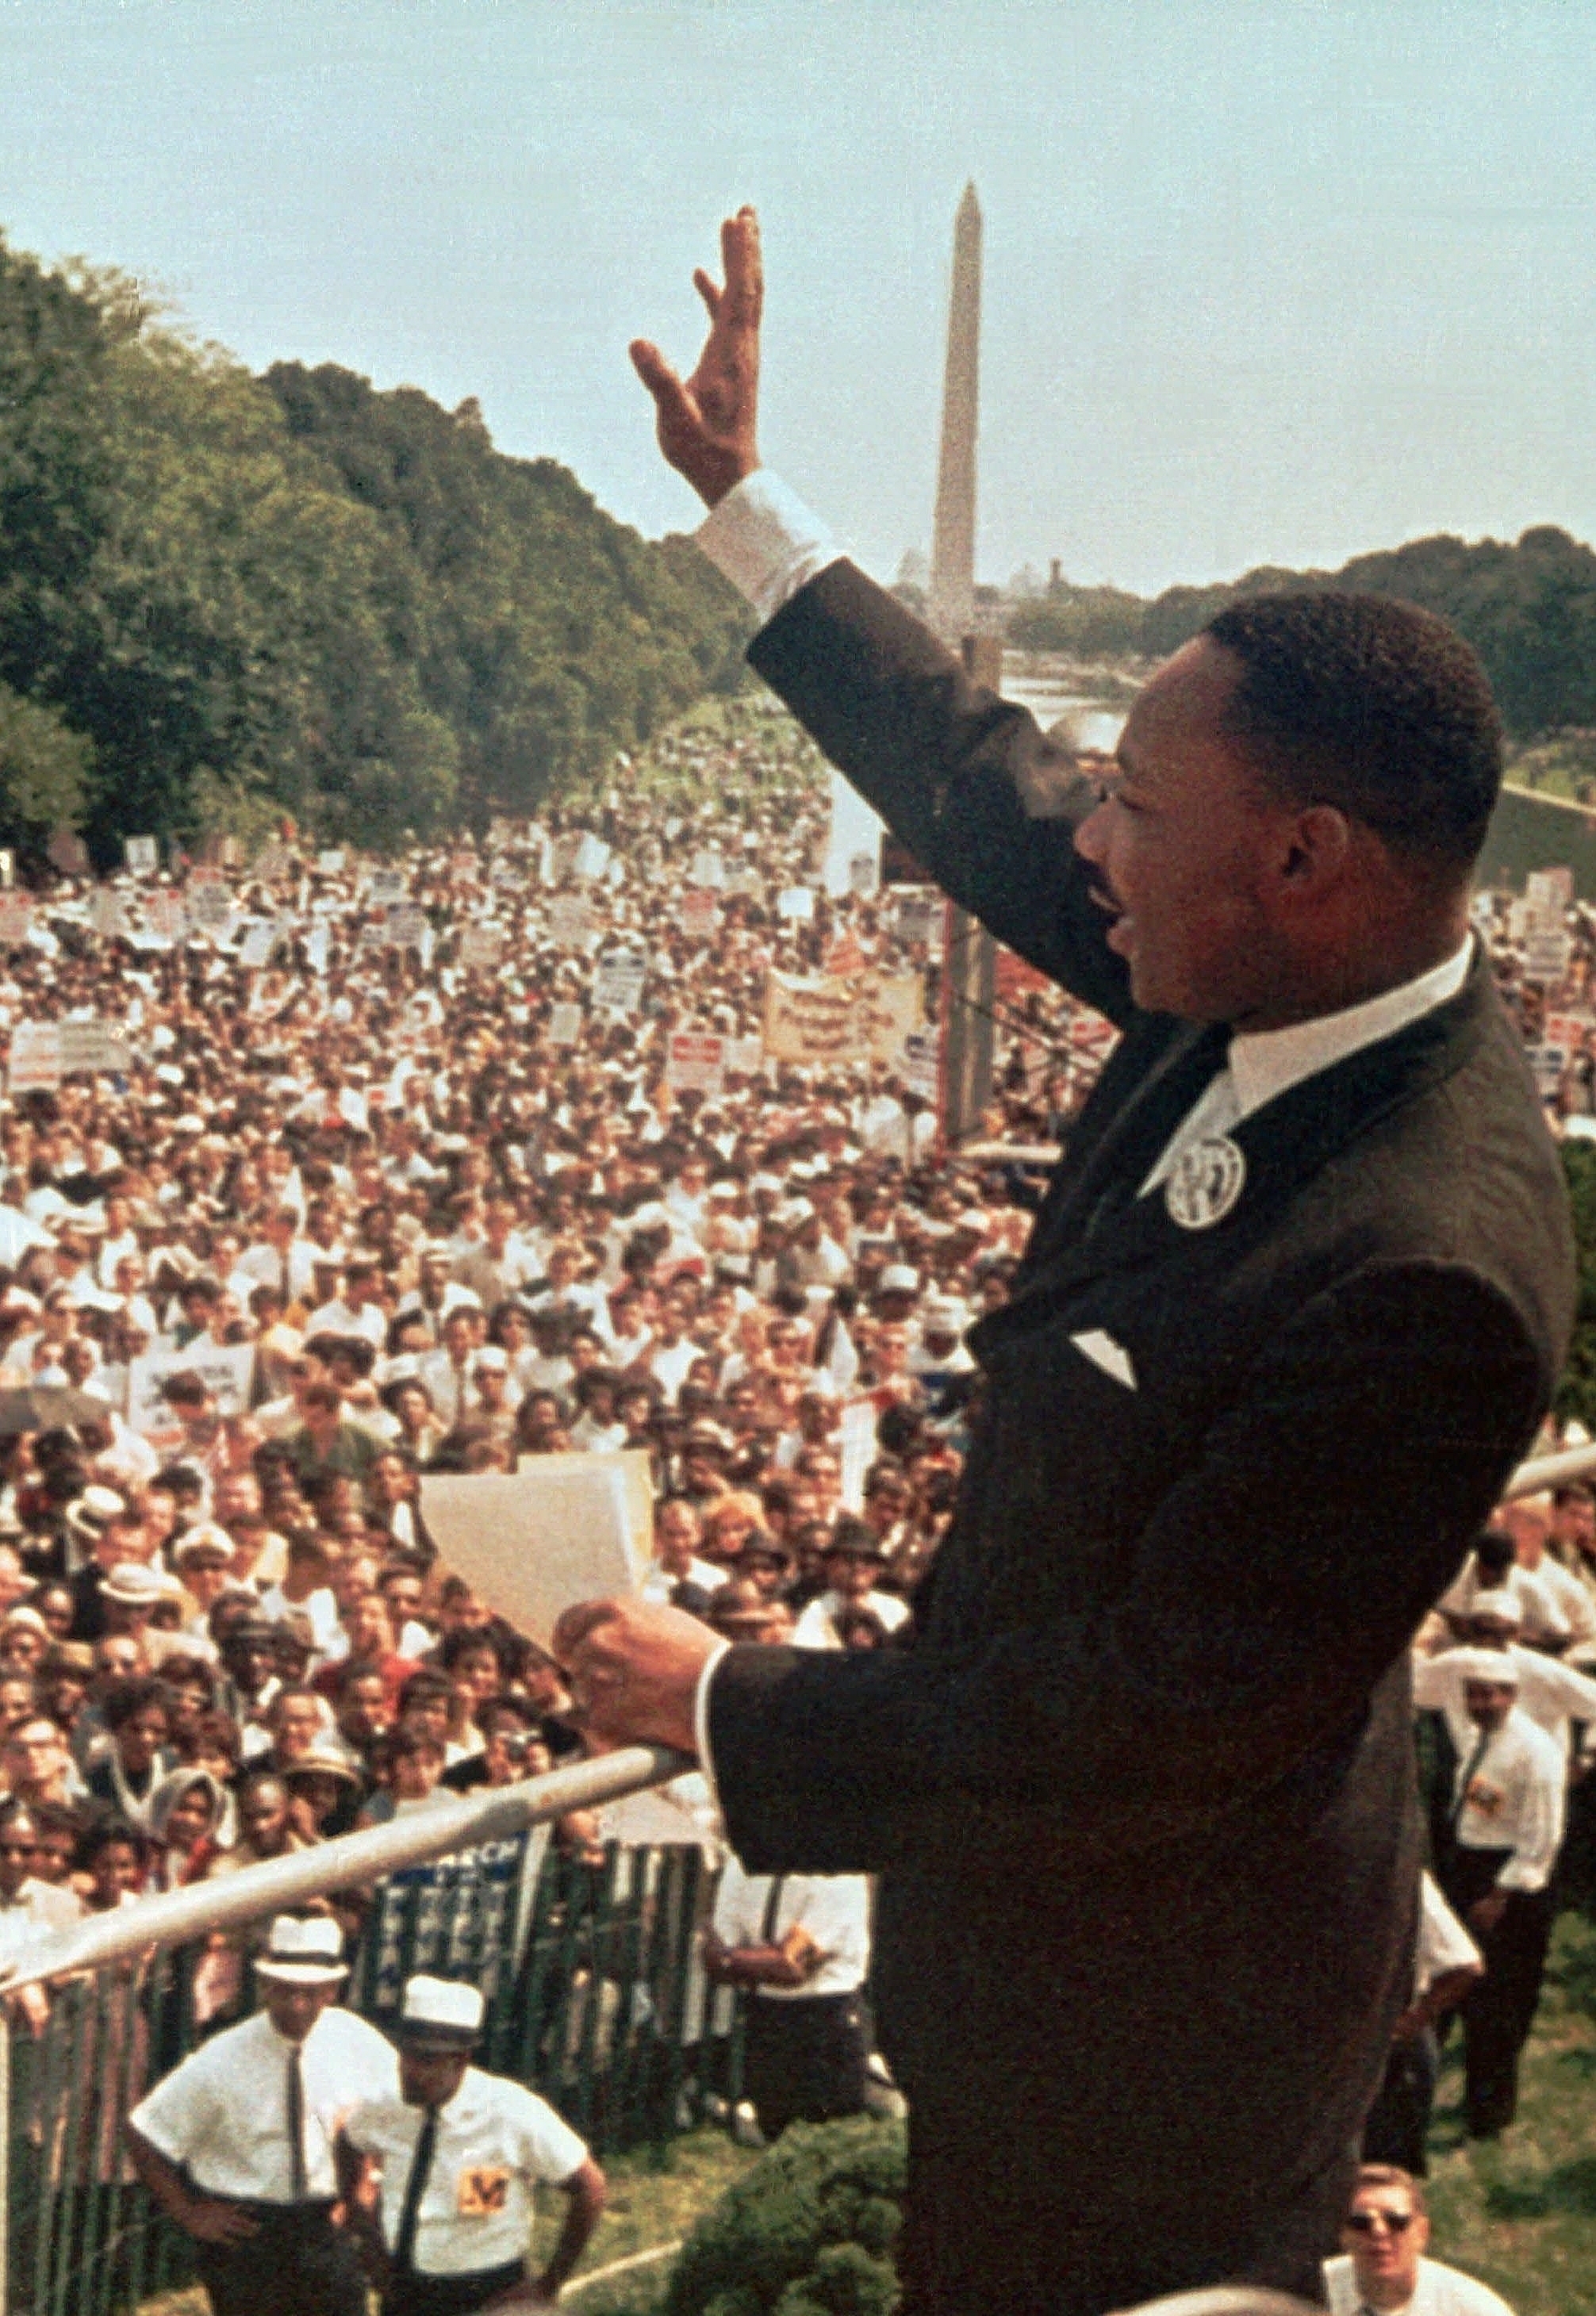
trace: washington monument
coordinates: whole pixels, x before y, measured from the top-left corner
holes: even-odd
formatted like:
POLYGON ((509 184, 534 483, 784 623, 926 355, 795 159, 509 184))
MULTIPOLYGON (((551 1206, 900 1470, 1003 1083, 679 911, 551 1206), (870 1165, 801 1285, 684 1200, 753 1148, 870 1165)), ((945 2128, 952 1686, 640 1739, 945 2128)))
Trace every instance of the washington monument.
POLYGON ((973 183, 967 183, 956 217, 941 442, 929 598, 929 622, 943 643, 956 651, 975 626, 975 557, 976 470, 982 248, 981 214, 973 183))

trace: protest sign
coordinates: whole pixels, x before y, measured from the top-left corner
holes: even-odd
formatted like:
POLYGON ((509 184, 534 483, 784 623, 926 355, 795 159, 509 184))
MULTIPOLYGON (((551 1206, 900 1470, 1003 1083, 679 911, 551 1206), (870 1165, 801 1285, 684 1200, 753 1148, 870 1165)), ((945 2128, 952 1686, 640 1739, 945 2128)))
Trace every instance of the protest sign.
POLYGON ((877 892, 879 883, 879 868, 878 852, 875 850, 850 852, 847 860, 846 873, 847 890, 857 897, 869 898, 877 892))
POLYGON ((154 836, 142 835, 124 838, 123 849, 125 864, 129 872, 136 876, 156 874, 159 864, 158 842, 154 836))
POLYGON ((593 985, 593 1002, 597 1008, 628 1015, 634 1014, 640 1006, 647 967, 644 958, 629 953, 602 958, 596 967, 593 985))
POLYGON ((284 877, 291 873, 293 865, 292 857, 284 844, 272 841, 264 844, 255 857, 253 866, 253 874, 261 880, 271 881, 284 877))
POLYGON ((907 944, 923 944, 929 949, 940 933, 945 905, 941 895, 926 888, 901 888, 896 898, 895 929, 898 939, 907 944))
POLYGON ((425 912, 415 904, 405 904, 388 909, 383 931, 387 945, 397 948, 421 949, 429 926, 425 912))
POLYGON ((402 904, 406 898, 406 880, 402 871, 391 868, 381 868, 372 871, 368 885, 366 897, 369 906, 386 908, 402 904))
POLYGON ((593 927, 593 914, 589 903, 580 895, 559 894, 550 902, 548 913, 548 922, 550 938, 561 947, 576 947, 587 935, 593 927))
POLYGON ((783 889, 778 895, 777 913, 783 919, 795 922, 808 922, 814 918, 815 895, 811 888, 805 886, 791 886, 783 889))
POLYGON ((199 1375, 213 1395, 222 1416, 240 1415, 247 1410, 254 1370, 254 1344, 221 1347, 195 1341, 180 1350, 154 1350, 130 1363, 128 1371, 128 1422, 135 1430, 148 1434, 171 1420, 166 1403, 161 1397, 161 1388, 170 1376, 181 1372, 199 1375))
POLYGON ((89 874, 90 863, 86 847, 81 836, 72 830, 61 827, 52 833, 47 847, 47 854, 51 863, 65 876, 78 877, 89 874))
POLYGON ((124 936, 126 930, 125 913, 120 896, 108 886, 96 886, 90 898, 88 920, 92 931, 102 939, 115 939, 124 936))
POLYGON ((591 879, 601 876, 608 865, 611 856, 611 847, 590 831, 581 836, 571 862, 570 873, 579 878, 591 879))
POLYGON ((1561 929, 1564 917, 1573 900, 1573 871, 1570 866, 1558 866, 1532 872, 1527 877, 1524 898, 1532 920, 1538 920, 1542 930, 1561 929))
POLYGON ((103 1021, 67 1020, 58 1024, 59 1064, 62 1075, 76 1073, 98 1073, 126 1076, 130 1066, 131 1055, 128 1041, 103 1021))
POLYGON ((548 1036, 550 1043, 561 1047, 573 1047, 581 1037, 584 1018, 582 1006, 574 1002, 563 1002, 552 1006, 548 1019, 548 1036))
POLYGON ((560 1613, 578 1600, 634 1591, 650 1563, 652 1501, 648 1456, 642 1450, 611 1454, 568 1454, 541 1458, 513 1474, 424 1475, 421 1485, 422 1514, 445 1565, 520 1631, 547 1647, 560 1613))
POLYGON ((1572 951, 1571 939, 1565 931, 1531 930, 1524 943, 1524 970, 1526 978, 1549 985, 1562 981, 1566 975, 1572 951))
POLYGON ((683 931, 691 939, 705 940, 713 938, 720 921, 720 910, 715 893, 693 887, 683 894, 679 911, 679 920, 683 931))
POLYGON ((247 970, 257 970, 268 965, 280 936, 278 925, 269 921, 255 920, 247 925, 236 951, 237 962, 247 970))
POLYGON ((724 1065, 726 1072, 735 1072, 746 1076, 756 1076, 762 1067, 764 1055, 763 1039, 757 1035, 743 1038, 725 1040, 724 1065))
POLYGON ((691 886, 716 891, 721 888, 724 881, 725 868, 721 853, 714 847, 706 847, 700 850, 694 856, 689 874, 689 883, 691 886))
POLYGON ((186 934, 188 923, 187 912, 182 895, 169 889, 161 889, 150 895, 145 904, 145 914, 150 933, 157 940, 170 943, 181 941, 186 934))
POLYGON ((326 971, 331 942, 331 929, 323 922, 313 927, 305 942, 305 954, 308 968, 318 976, 326 971))
POLYGON ((905 1038, 923 1026, 923 990, 919 974, 794 976, 772 971, 768 976, 764 1042, 769 1057, 811 1066, 868 1061, 896 1067, 902 1064, 905 1038))
POLYGON ((215 935, 222 931, 232 913, 231 900, 226 885, 218 872, 207 868, 194 871, 187 886, 185 897, 190 928, 215 935))
POLYGON ((864 971, 868 961, 855 934, 850 930, 843 932, 829 944, 823 959, 823 972, 828 975, 851 975, 864 971))
POLYGON ((345 865, 345 851, 341 848, 325 848, 317 852, 316 862, 317 873, 327 876, 335 876, 341 874, 345 865))
POLYGON ((504 937, 503 930, 495 925, 477 924, 467 927, 461 934, 459 949, 459 960, 462 966, 478 969, 491 968, 498 963, 504 948, 504 937))
POLYGON ((33 915, 32 904, 26 894, 16 890, 0 891, 0 946, 15 947, 24 943, 31 928, 33 915))
POLYGON ((708 1097, 718 1098, 722 1091, 727 1039, 718 1035, 681 1032, 672 1034, 668 1045, 666 1082, 674 1091, 698 1090, 708 1097))
POLYGON ((7 1090, 13 1097, 30 1091, 53 1091, 59 1086, 62 1073, 58 1024, 24 1020, 15 1023, 11 1037, 7 1090))
POLYGON ((939 1039, 935 1030, 912 1031, 905 1038, 904 1047, 904 1078, 908 1089, 923 1100, 936 1101, 940 1091, 939 1039))

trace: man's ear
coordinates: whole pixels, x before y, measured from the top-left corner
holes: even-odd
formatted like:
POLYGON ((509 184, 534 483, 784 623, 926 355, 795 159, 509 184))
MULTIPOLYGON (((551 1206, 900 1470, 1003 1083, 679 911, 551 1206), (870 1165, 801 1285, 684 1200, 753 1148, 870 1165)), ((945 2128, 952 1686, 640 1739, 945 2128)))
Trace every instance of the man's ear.
POLYGON ((1281 879, 1305 896, 1310 892, 1325 892, 1345 873, 1353 853, 1353 831, 1348 816, 1336 806, 1318 803, 1296 813, 1288 825, 1279 860, 1281 879))

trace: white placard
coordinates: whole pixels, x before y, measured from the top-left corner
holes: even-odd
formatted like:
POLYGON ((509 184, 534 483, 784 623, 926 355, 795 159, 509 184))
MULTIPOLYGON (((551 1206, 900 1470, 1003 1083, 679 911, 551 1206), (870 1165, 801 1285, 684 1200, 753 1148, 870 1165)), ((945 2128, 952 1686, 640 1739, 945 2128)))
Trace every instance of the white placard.
POLYGON ((498 963, 504 949, 504 936, 503 930, 497 926, 478 924, 467 927, 461 934, 459 948, 459 960, 462 966, 479 969, 492 968, 498 963))
POLYGON ((182 895, 169 889, 162 889, 151 894, 145 904, 145 913, 150 933, 158 940, 173 943, 183 941, 188 928, 187 911, 182 895))
POLYGON ((13 1097, 28 1091, 58 1089, 61 1080, 59 1024, 24 1020, 15 1023, 11 1035, 8 1090, 13 1097))
POLYGON ((548 1035, 552 1045, 572 1047, 578 1040, 582 1033, 584 1015, 582 1007, 575 1002, 563 1002, 553 1005, 549 1013, 548 1035))
POLYGON ((92 931, 102 939, 115 939, 124 936, 126 930, 125 913, 120 896, 108 886, 96 886, 90 897, 88 919, 92 931))
POLYGON ((26 941, 33 922, 32 904, 25 893, 13 889, 0 891, 0 946, 17 947, 26 941))
POLYGON ((689 884, 693 886, 716 891, 722 889, 725 879, 725 863, 718 848, 703 847, 694 855, 689 876, 689 884))
POLYGON ((1567 975, 1573 944, 1568 934, 1560 931, 1535 931, 1529 933, 1524 945, 1524 972, 1527 978, 1549 985, 1560 982, 1567 975))
POLYGON ((422 1514, 444 1564, 520 1631, 547 1648, 562 1611, 582 1600, 635 1592, 649 1564, 652 1496, 647 1454, 630 1451, 612 1454, 564 1454, 527 1459, 515 1474, 424 1475, 421 1484, 422 1514))
POLYGON ((572 860, 570 873, 580 878, 590 879, 599 877, 607 868, 611 856, 611 848, 594 833, 587 832, 582 835, 572 860))
POLYGON ((248 924, 236 952, 237 961, 245 969, 258 970, 268 964, 280 937, 278 926, 272 922, 258 920, 248 924))
POLYGON ((940 1082, 938 1034, 934 1029, 910 1032, 904 1040, 904 1079, 908 1089, 922 1100, 933 1102, 938 1097, 940 1082))
POLYGON ((646 974, 646 963, 643 958, 633 955, 620 955, 600 959, 595 970, 592 993, 593 1006, 624 1015, 635 1014, 640 1006, 646 974))
POLYGON ((425 912, 417 905, 407 904, 388 909, 382 936, 387 944, 393 947, 420 949, 429 928, 425 912))
POLYGON ((403 904, 406 898, 406 880, 402 871, 391 867, 374 869, 369 881, 366 897, 368 904, 372 907, 390 907, 403 904))
POLYGON ((1526 878, 1525 899, 1530 911, 1540 918, 1547 930, 1560 927, 1564 914, 1572 904, 1574 895, 1573 868, 1564 865, 1529 873, 1526 878))
POLYGON ((318 851, 316 863, 318 873, 327 876, 335 876, 343 873, 346 856, 343 848, 326 848, 318 851))
POLYGON ((683 893, 679 911, 679 920, 683 931, 691 939, 703 940, 711 940, 720 922, 720 906, 714 893, 701 888, 691 888, 683 893))
POLYGON ((101 1020, 62 1020, 58 1027, 61 1073, 82 1073, 126 1076, 129 1069, 131 1057, 128 1041, 101 1020))
POLYGON ((811 888, 805 886, 791 886, 782 890, 778 896, 777 912, 781 918, 795 922, 808 922, 814 918, 815 895, 811 888))
POLYGON ((689 1032, 673 1033, 669 1039, 666 1082, 675 1091, 698 1090, 708 1097, 718 1097, 722 1090, 727 1041, 720 1035, 689 1032))
POLYGON ((125 838, 123 845, 124 859, 127 870, 135 876, 152 875, 157 872, 159 865, 158 842, 154 836, 142 835, 125 838))
POLYGON ((548 905, 548 922, 549 937, 561 947, 575 947, 584 940, 593 928, 593 912, 587 901, 579 895, 561 894, 555 896, 548 905))
POLYGON ((225 883, 216 871, 196 870, 191 877, 185 897, 190 927, 216 935, 226 927, 232 912, 231 897, 225 883))
POLYGON ((128 1423, 135 1431, 147 1432, 158 1429, 170 1418, 166 1403, 160 1396, 161 1385, 174 1374, 191 1372, 199 1375, 214 1395, 221 1415, 239 1415, 247 1410, 254 1373, 254 1348, 251 1343, 225 1347, 189 1345, 181 1350, 154 1350, 129 1364, 128 1423))

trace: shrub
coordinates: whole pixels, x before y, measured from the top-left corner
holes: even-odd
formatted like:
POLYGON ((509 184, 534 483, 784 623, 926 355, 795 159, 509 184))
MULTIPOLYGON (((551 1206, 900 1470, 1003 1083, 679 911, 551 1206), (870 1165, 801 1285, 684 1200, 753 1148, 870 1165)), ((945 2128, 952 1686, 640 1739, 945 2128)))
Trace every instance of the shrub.
POLYGON ((678 2259, 664 2301, 664 2316, 892 2316, 899 2290, 890 2256, 899 2226, 905 2171, 905 2133, 900 2124, 860 2118, 821 2126, 796 2125, 698 2224, 678 2259))

